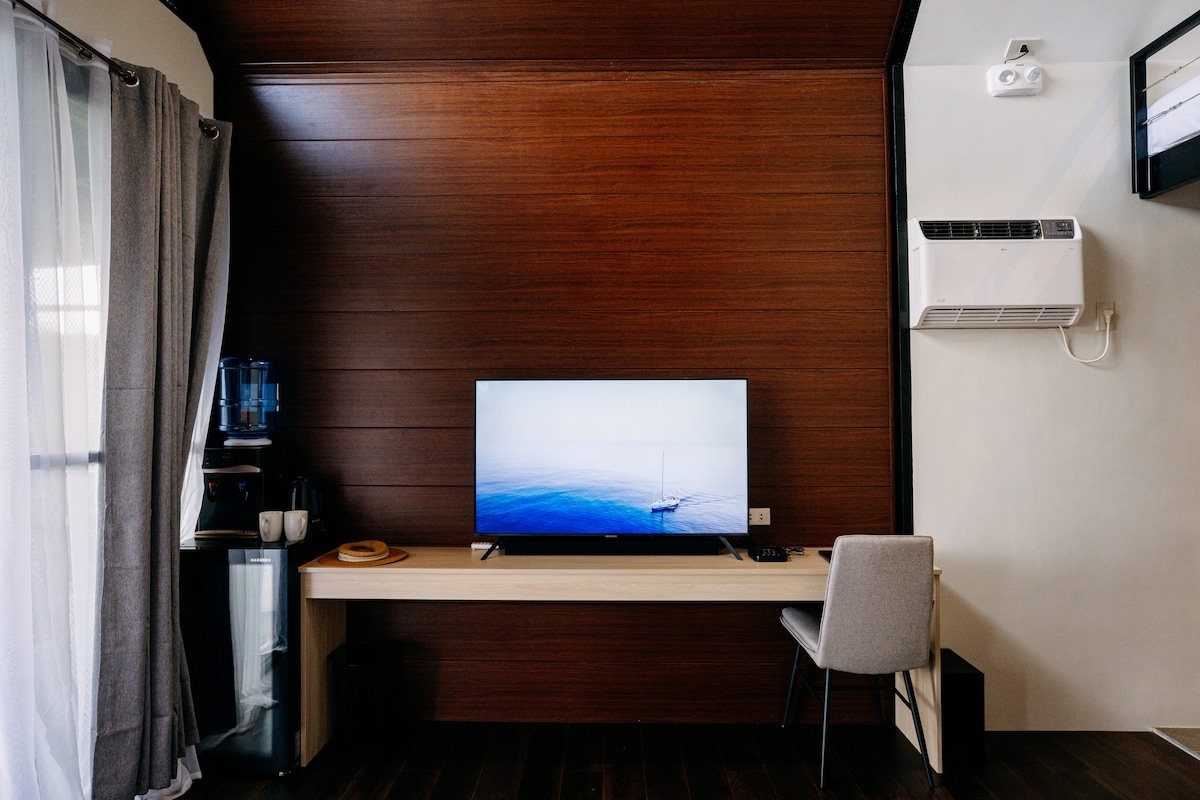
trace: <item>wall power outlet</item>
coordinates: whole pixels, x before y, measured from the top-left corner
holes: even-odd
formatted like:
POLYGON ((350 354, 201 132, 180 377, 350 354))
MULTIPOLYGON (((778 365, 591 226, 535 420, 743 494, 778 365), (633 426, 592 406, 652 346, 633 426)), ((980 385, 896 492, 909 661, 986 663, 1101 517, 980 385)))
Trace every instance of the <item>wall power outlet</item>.
POLYGON ((770 525, 770 508, 749 508, 749 525, 770 525))

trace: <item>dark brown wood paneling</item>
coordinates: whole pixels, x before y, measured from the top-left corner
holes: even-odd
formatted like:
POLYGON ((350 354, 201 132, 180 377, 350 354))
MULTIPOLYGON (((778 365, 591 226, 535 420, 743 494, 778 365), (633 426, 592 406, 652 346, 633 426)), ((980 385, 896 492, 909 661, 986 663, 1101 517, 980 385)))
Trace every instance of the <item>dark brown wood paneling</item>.
POLYGON ((772 0, 657 0, 653 2, 598 3, 585 0, 366 0, 349 5, 289 0, 215 0, 190 14, 212 58, 221 63, 300 61, 374 61, 394 59, 526 59, 794 58, 800 55, 828 67, 833 64, 883 67, 900 6, 899 0, 845 0, 839 3, 810 2, 782 3, 772 0))
POLYGON ((751 496, 752 507, 766 507, 771 509, 771 525, 766 528, 755 528, 753 536, 755 541, 784 545, 800 543, 807 547, 830 546, 838 536, 849 534, 883 534, 895 531, 893 486, 868 486, 848 484, 841 485, 795 487, 775 486, 756 487, 751 496))
POLYGON ((735 664, 763 660, 791 663, 795 643, 780 624, 778 604, 736 603, 724 608, 710 603, 589 603, 373 602, 352 604, 350 637, 372 632, 407 643, 405 659, 422 660, 482 661, 493 658, 509 661, 539 661, 565 649, 583 652, 591 662, 670 661, 676 663, 720 663, 735 664), (726 621, 728 613, 740 623, 712 638, 713 625, 726 621), (468 623, 478 627, 470 639, 457 635, 457 630, 468 623))
POLYGON ((889 356, 888 314, 850 311, 801 312, 716 312, 656 311, 634 314, 616 312, 418 313, 347 313, 292 313, 246 315, 228 322, 227 345, 269 354, 288 366, 315 369, 472 369, 483 378, 497 370, 592 370, 598 374, 614 370, 660 370, 666 358, 676 372, 696 377, 711 368, 748 370, 776 365, 805 369, 840 368, 878 369, 889 356))
MULTIPOLYGON (((661 721, 698 722, 717 718, 732 722, 778 723, 796 646, 778 622, 778 604, 605 604, 371 603, 350 605, 350 640, 380 636, 405 644, 404 691, 408 714, 419 719, 554 721, 628 721, 649 718, 661 721), (637 680, 630 683, 628 669, 636 664, 637 680), (460 634, 465 627, 474 632, 469 638, 460 634)), ((851 693, 838 696, 840 715, 859 713, 869 704, 851 693)), ((796 718, 811 721, 817 706, 801 697, 796 718)), ((861 679, 842 677, 840 683, 861 683, 861 679)))
MULTIPOLYGON (((644 661, 636 662, 637 680, 630 681, 630 663, 598 663, 566 659, 554 665, 489 660, 485 666, 477 662, 415 662, 406 666, 405 711, 415 719, 550 722, 631 722, 651 719, 660 722, 777 723, 780 717, 790 667, 760 662, 721 665, 644 661)), ((802 710, 793 719, 811 722, 820 718, 802 710)))
MULTIPOLYGON (((473 536, 473 382, 478 377, 746 377, 750 382, 750 502, 772 509, 772 526, 754 532, 758 541, 819 546, 842 533, 890 531, 893 521, 891 311, 883 78, 880 70, 815 70, 701 62, 582 64, 516 61, 490 63, 475 61, 258 66, 223 73, 218 109, 236 125, 233 273, 224 354, 274 358, 284 381, 279 448, 325 491, 335 539, 382 538, 397 544, 467 545, 473 536)), ((627 607, 568 604, 380 604, 351 610, 355 638, 401 638, 409 648, 409 708, 422 717, 471 719, 668 719, 774 721, 792 651, 777 622, 778 609, 737 604, 627 607)), ((451 46, 452 37, 388 56, 400 60, 451 46)))
POLYGON ((455 312, 508 311, 542 311, 550 304, 559 311, 595 311, 618 306, 624 312, 663 311, 665 297, 671 297, 671 306, 710 311, 867 311, 884 313, 888 311, 887 260, 882 252, 764 252, 719 251, 563 253, 521 252, 497 253, 331 254, 313 262, 278 253, 261 253, 231 277, 231 303, 235 316, 302 309, 307 313, 324 312, 442 311, 455 312), (629 287, 614 296, 614 287, 629 287))
POLYGON ((337 495, 329 499, 337 506, 339 516, 347 521, 343 534, 347 540, 379 539, 400 545, 430 545, 467 546, 474 540, 474 488, 467 486, 434 486, 430 487, 341 485, 337 489, 337 495))
MULTIPOLYGON (((393 428, 446 427, 474 428, 475 379, 575 378, 677 377, 673 370, 614 370, 599 376, 594 368, 570 371, 536 368, 511 372, 458 369, 406 370, 301 369, 287 376, 287 381, 304 390, 293 392, 280 416, 282 427, 324 428, 339 427, 393 428)), ((704 369, 704 377, 748 378, 750 427, 761 428, 877 426, 890 407, 890 376, 886 370, 837 369, 774 369, 755 371, 704 369)))
MULTIPOLYGON (((779 723, 790 666, 753 662, 715 666, 711 664, 635 661, 636 680, 630 681, 631 663, 606 662, 596 663, 566 658, 554 664, 490 660, 486 662, 420 661, 407 665, 405 711, 415 719, 598 722, 630 722, 651 719, 662 722, 779 723)), ((820 718, 801 710, 794 719, 812 722, 820 718)))
MULTIPOLYGON (((253 74, 236 80, 221 96, 220 113, 238 122, 238 140, 351 141, 531 141, 657 138, 734 137, 740 147, 754 147, 756 142, 815 136, 814 150, 846 137, 863 142, 884 137, 883 80, 878 71, 833 71, 797 70, 735 71, 713 68, 668 71, 656 64, 647 71, 577 71, 552 63, 534 71, 504 71, 505 65, 449 65, 436 71, 421 63, 415 68, 395 72, 312 75, 253 74)), ((879 158, 885 157, 881 147, 874 147, 879 158)))
POLYGON ((646 131, 630 130, 622 138, 486 139, 478 138, 295 142, 262 141, 245 143, 238 152, 240 174, 249 182, 245 195, 252 200, 273 195, 281 184, 302 196, 336 197, 401 195, 419 197, 495 195, 499 181, 508 195, 640 194, 651 184, 657 193, 696 194, 728 191, 730 186, 752 184, 758 193, 878 194, 884 191, 884 176, 879 173, 877 151, 883 147, 881 137, 843 137, 818 147, 812 136, 762 137, 747 143, 738 136, 692 132, 685 138, 651 128, 646 131))
POLYGON ((251 204, 238 215, 242 223, 233 235, 233 248, 252 260, 264 257, 321 257, 334 254, 391 255, 426 253, 586 252, 601 253, 704 251, 771 252, 886 252, 886 205, 884 195, 774 195, 757 193, 752 183, 735 193, 693 195, 506 195, 498 184, 494 196, 444 197, 300 198, 268 204, 251 204))
POLYGON ((869 428, 797 428, 751 429, 749 447, 754 456, 750 468, 750 483, 752 487, 890 486, 892 482, 891 445, 890 429, 886 427, 869 428))

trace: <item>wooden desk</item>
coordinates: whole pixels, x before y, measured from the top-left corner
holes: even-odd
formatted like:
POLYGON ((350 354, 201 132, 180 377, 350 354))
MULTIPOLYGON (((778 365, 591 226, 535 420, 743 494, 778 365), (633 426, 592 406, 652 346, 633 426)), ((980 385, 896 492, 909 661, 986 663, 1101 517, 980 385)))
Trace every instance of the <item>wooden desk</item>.
MULTIPOLYGON (((613 602, 776 602, 782 604, 824 600, 829 564, 812 549, 783 563, 762 563, 722 556, 495 556, 483 561, 467 547, 408 547, 409 557, 399 562, 372 568, 323 567, 313 561, 301 567, 301 725, 300 764, 306 766, 332 735, 331 682, 327 657, 345 641, 345 600, 613 602)), ((912 673, 932 768, 941 773, 940 648, 938 591, 940 570, 935 570, 933 622, 931 628, 931 660, 928 667, 912 673)), ((896 725, 914 742, 911 717, 903 704, 897 704, 896 725)))

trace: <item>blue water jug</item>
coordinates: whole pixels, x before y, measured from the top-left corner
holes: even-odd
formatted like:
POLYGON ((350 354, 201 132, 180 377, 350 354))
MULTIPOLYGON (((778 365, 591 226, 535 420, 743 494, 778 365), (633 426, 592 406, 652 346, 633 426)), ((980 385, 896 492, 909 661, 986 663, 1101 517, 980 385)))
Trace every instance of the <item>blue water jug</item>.
POLYGON ((258 443, 260 439, 269 442, 267 434, 275 428, 279 394, 274 365, 271 361, 239 357, 227 357, 219 361, 219 429, 230 437, 227 444, 241 444, 258 443))

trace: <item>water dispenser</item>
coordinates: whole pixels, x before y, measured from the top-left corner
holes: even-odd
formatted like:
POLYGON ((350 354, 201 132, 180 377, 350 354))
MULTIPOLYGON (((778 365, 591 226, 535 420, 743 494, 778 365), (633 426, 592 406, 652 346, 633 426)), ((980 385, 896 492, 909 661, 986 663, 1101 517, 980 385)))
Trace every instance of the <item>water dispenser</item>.
POLYGON ((219 429, 229 437, 225 442, 225 446, 258 446, 270 444, 269 434, 275 427, 279 396, 274 364, 266 360, 238 357, 227 357, 219 361, 219 429))

